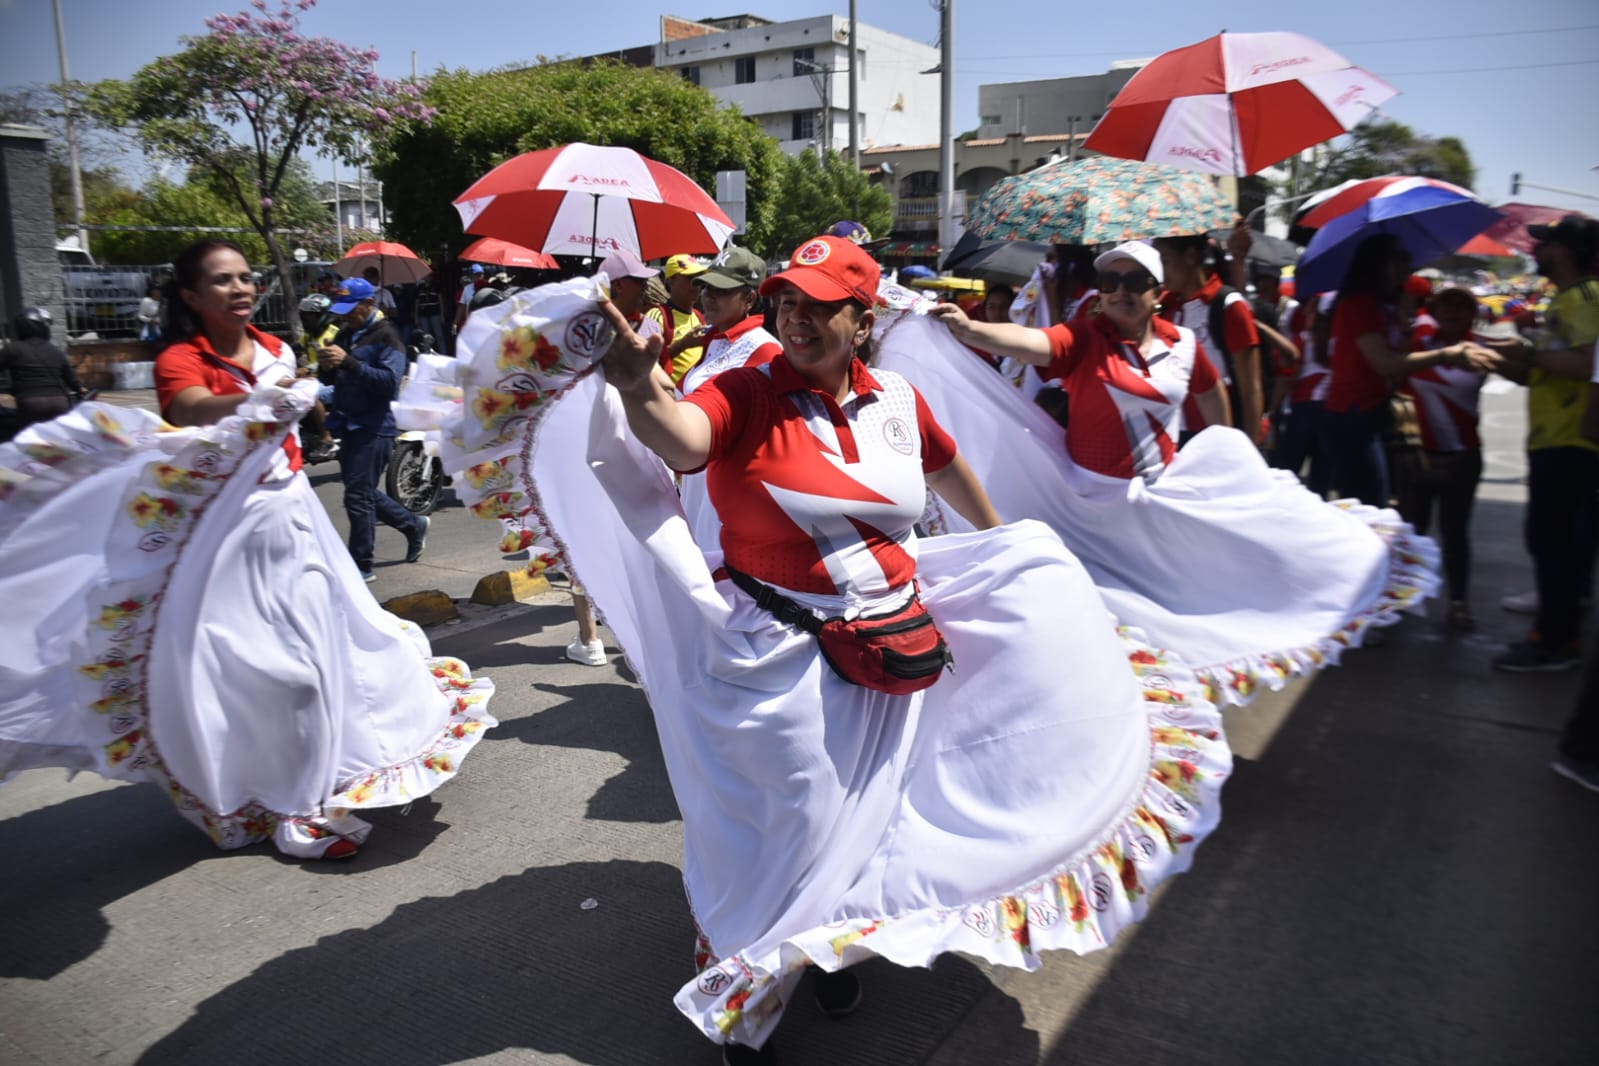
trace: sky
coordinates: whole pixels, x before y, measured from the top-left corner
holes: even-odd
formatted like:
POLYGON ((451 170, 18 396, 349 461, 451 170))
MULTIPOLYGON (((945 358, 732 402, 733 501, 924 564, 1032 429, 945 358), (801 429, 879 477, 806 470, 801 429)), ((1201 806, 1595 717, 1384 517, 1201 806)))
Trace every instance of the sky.
MULTIPOLYGON (((1477 191, 1492 204, 1509 200, 1512 172, 1524 178, 1519 200, 1599 213, 1599 31, 1599 7, 1590 0, 1455 0, 1447 5, 1376 0, 1342 0, 1305 5, 1279 0, 1045 4, 998 0, 955 0, 955 132, 978 126, 978 85, 1100 73, 1117 59, 1146 58, 1227 31, 1291 30, 1319 40, 1402 90, 1382 111, 1425 135, 1461 137, 1478 169, 1477 191)), ((463 5, 415 0, 323 0, 302 17, 303 30, 380 51, 379 72, 393 78, 410 76, 413 59, 423 75, 437 68, 487 69, 545 56, 582 55, 653 43, 661 13, 700 18, 747 12, 779 21, 848 11, 847 0, 772 3, 761 0, 721 0, 709 11, 687 0, 622 0, 575 4, 553 0, 501 0, 495 4, 463 5)), ((207 15, 244 9, 247 0, 61 0, 71 76, 84 81, 126 77, 156 56, 180 50, 180 36, 203 34, 207 15)), ((51 0, 0 0, 0 87, 59 80, 51 0)), ((856 0, 860 21, 929 44, 937 44, 940 16, 931 0, 856 0)), ((922 107, 938 108, 937 80, 929 77, 922 107)), ((319 177, 331 178, 333 165, 322 159, 314 164, 319 177)))

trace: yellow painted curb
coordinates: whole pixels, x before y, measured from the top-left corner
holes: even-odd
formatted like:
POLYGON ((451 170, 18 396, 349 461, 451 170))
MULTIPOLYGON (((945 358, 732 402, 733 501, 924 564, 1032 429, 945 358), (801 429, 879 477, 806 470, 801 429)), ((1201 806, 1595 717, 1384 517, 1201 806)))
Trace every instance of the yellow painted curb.
POLYGON ((419 626, 431 626, 460 618, 459 611, 453 598, 438 590, 428 590, 392 598, 382 604, 384 609, 419 626))
POLYGON ((528 599, 534 596, 551 591, 550 583, 543 575, 530 575, 524 567, 516 570, 498 572, 487 575, 478 582, 470 598, 473 603, 489 606, 497 606, 528 599))

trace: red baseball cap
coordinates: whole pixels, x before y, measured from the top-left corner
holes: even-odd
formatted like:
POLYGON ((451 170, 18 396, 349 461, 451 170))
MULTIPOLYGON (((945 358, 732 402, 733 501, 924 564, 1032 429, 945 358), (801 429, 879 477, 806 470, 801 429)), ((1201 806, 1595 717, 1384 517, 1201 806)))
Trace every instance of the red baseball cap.
POLYGON ((881 273, 879 266, 871 256, 853 241, 835 236, 818 236, 805 242, 794 251, 789 268, 767 279, 760 287, 761 294, 768 295, 778 290, 783 283, 791 284, 814 299, 825 302, 855 299, 869 308, 875 304, 881 273))

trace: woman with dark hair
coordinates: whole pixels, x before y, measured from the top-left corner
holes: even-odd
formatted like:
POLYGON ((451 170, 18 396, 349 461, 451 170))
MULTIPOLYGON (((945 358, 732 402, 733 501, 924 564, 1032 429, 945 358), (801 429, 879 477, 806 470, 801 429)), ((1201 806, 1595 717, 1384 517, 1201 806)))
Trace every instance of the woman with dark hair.
MULTIPOLYGON (((1157 238, 1153 243, 1163 264, 1165 292, 1161 296, 1161 317, 1193 332, 1220 372, 1229 400, 1231 422, 1257 444, 1261 442, 1266 384, 1261 364, 1261 339, 1254 315, 1244 294, 1226 284, 1226 255, 1212 238, 1202 234, 1157 238)), ((1185 428, 1192 434, 1208 425, 1190 405, 1186 415, 1194 424, 1185 428)))
POLYGON ((94 770, 116 779, 154 781, 172 796, 182 814, 227 849, 269 839, 285 855, 308 859, 353 857, 372 827, 350 811, 408 803, 448 780, 492 719, 484 710, 493 685, 473 680, 459 661, 431 658, 425 637, 375 603, 302 472, 295 425, 316 399, 316 382, 297 379, 291 350, 249 323, 257 290, 246 258, 232 242, 203 240, 178 256, 165 325, 171 344, 157 359, 157 390, 167 424, 147 412, 91 404, 0 449, 10 488, 0 521, 0 598, 20 612, 1 669, 11 691, 0 699, 0 773, 44 764, 94 770))
MULTIPOLYGON (((1422 447, 1403 456, 1394 471, 1400 513, 1421 535, 1428 532, 1436 504, 1439 522, 1439 536, 1450 603, 1446 621, 1450 628, 1466 632, 1476 627, 1469 603, 1471 552, 1469 529, 1474 499, 1483 469, 1478 405, 1486 373, 1476 366, 1437 365, 1410 373, 1400 389, 1414 401, 1422 447)), ((1433 296, 1430 301, 1434 326, 1429 337, 1413 335, 1412 347, 1439 348, 1472 340, 1480 306, 1474 295, 1463 288, 1449 288, 1433 296)))
POLYGON ((1374 233, 1357 247, 1338 293, 1332 316, 1329 360, 1331 375, 1322 423, 1324 447, 1330 463, 1334 489, 1341 498, 1354 498, 1376 507, 1388 506, 1391 482, 1382 437, 1389 418, 1388 402, 1393 388, 1412 372, 1440 365, 1489 369, 1498 361, 1489 350, 1466 339, 1428 350, 1411 352, 1395 306, 1411 273, 1411 256, 1396 235, 1374 233))

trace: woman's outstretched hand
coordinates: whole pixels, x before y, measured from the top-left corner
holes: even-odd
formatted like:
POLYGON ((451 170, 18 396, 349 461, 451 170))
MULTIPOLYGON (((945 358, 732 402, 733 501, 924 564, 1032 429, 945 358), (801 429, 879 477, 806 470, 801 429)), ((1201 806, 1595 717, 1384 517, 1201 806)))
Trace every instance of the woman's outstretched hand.
POLYGON ((602 360, 602 369, 607 381, 625 394, 650 379, 654 367, 659 363, 663 342, 662 335, 656 334, 644 339, 635 331, 616 307, 608 300, 601 304, 601 309, 615 332, 615 338, 602 360))

